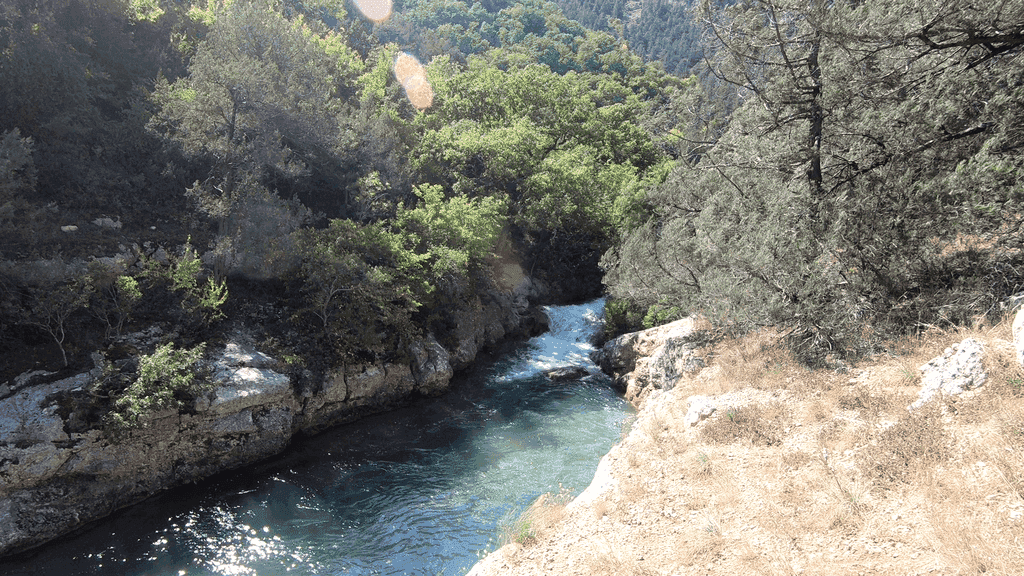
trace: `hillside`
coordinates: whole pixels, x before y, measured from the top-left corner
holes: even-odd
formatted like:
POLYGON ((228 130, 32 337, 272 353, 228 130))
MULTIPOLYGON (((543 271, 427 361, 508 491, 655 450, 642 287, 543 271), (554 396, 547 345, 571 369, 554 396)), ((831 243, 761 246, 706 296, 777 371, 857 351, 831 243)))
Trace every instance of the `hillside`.
MULTIPOLYGON (((755 502, 757 490, 787 490, 810 502, 853 498, 835 510, 794 508, 760 538, 769 539, 834 512, 859 530, 873 530, 886 506, 863 508, 858 489, 881 499, 900 492, 916 463, 880 492, 871 473, 833 455, 883 442, 873 425, 902 418, 904 382, 871 376, 851 389, 829 371, 901 351, 904 341, 991 322, 1024 288, 1024 0, 979 4, 967 0, 815 2, 792 0, 688 1, 407 0, 383 3, 330 0, 8 0, 0 3, 0 399, 62 381, 74 403, 60 408, 72 432, 115 444, 156 414, 187 415, 210 389, 210 358, 240 332, 279 363, 296 399, 322 392, 340 368, 410 366, 430 341, 448 352, 484 346, 464 311, 500 308, 502 317, 518 325, 533 305, 606 295, 607 338, 699 315, 717 337, 742 339, 777 330, 767 365, 787 376, 781 382, 759 365, 726 379, 690 380, 678 389, 727 391, 743 381, 792 403, 752 413, 794 423, 782 439, 754 427, 774 457, 750 459, 755 474, 780 477, 769 486, 748 486, 735 449, 686 428, 665 436, 648 429, 650 447, 681 457, 711 462, 704 478, 747 494, 736 502, 755 502), (67 378, 88 372, 91 383, 77 391, 67 378), (790 473, 811 487, 785 483, 790 473)), ((1006 427, 982 409, 946 407, 942 431, 1005 435, 1006 427)), ((937 446, 959 466, 980 448, 937 446)), ((990 389, 1014 407, 1013 374, 990 389)), ((944 503, 946 484, 911 484, 944 503)), ((6 434, 0 449, 22 451, 26 440, 6 434)), ((1000 547, 999 532, 982 532, 985 542, 1000 547)), ((617 508, 606 518, 629 520, 628 510, 617 508)), ((717 430, 722 411, 700 430, 717 430)), ((985 455, 986 471, 1003 465, 985 455)), ((645 427, 677 426, 672 418, 645 427)))
POLYGON ((702 39, 703 29, 695 19, 693 2, 668 0, 599 0, 595 1, 577 0, 559 0, 559 4, 567 16, 592 29, 617 33, 627 42, 630 49, 648 61, 659 61, 668 72, 684 77, 700 71, 700 65, 704 63, 705 47, 702 39))
MULTIPOLYGON (((679 97, 685 84, 621 50, 612 36, 584 30, 561 15, 553 4, 502 6, 475 16, 494 23, 491 44, 469 55, 414 54, 365 32, 368 17, 337 2, 206 2, 73 0, 5 3, 0 14, 0 342, 3 382, 31 369, 89 368, 92 351, 116 346, 123 333, 161 322, 176 346, 200 346, 233 320, 272 309, 275 348, 284 332, 301 335, 278 351, 309 363, 389 360, 405 354, 404 345, 421 332, 449 333, 458 302, 493 283, 492 262, 511 258, 545 286, 542 298, 565 302, 598 295, 602 288, 598 260, 646 189, 663 179, 671 159, 660 144, 666 132, 644 121, 658 101, 679 97), (555 37, 529 24, 540 18, 566 25, 572 34, 555 37), (555 47, 564 70, 541 63, 555 47)), ((120 348, 117 359, 149 352, 120 348)))
POLYGON ((602 461, 593 484, 569 505, 556 495, 543 499, 507 530, 507 545, 481 562, 470 574, 565 575, 747 574, 896 575, 951 574, 1019 574, 1024 568, 1024 393, 1008 321, 993 327, 952 332, 935 332, 901 344, 901 354, 870 359, 847 371, 805 370, 778 347, 777 335, 765 334, 728 341, 700 350, 709 360, 708 367, 681 378, 671 390, 647 392, 631 430, 602 461), (984 343, 985 384, 973 392, 935 400, 912 412, 907 409, 921 391, 920 366, 968 337, 984 343), (691 425, 695 395, 708 397, 718 408, 713 415, 691 425))

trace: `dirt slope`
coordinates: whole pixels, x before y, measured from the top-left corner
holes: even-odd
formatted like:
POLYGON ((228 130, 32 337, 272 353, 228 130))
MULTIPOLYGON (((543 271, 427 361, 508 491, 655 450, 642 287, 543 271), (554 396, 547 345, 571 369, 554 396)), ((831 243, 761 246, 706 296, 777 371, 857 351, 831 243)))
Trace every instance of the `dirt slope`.
POLYGON ((549 496, 508 530, 508 544, 481 562, 471 575, 656 575, 817 574, 823 575, 1024 574, 1024 380, 1009 343, 1009 325, 969 334, 986 342, 987 385, 960 398, 934 402, 915 412, 907 411, 919 388, 918 366, 968 334, 933 334, 913 344, 905 355, 864 364, 844 373, 806 370, 792 362, 768 337, 755 336, 716 347, 710 367, 679 382, 672 391, 648 396, 630 433, 603 460, 593 486, 566 507, 549 496), (685 424, 688 398, 696 394, 712 395, 719 408, 711 417, 692 427, 685 424))

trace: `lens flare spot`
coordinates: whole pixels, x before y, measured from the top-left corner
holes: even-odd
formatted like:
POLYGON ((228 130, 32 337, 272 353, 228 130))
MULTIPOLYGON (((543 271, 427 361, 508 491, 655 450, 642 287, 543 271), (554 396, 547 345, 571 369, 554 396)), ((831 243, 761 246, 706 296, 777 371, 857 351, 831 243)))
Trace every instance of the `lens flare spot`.
POLYGON ((371 20, 377 23, 383 22, 389 18, 392 12, 393 5, 392 0, 353 0, 357 7, 367 19, 371 20))
POLYGON ((402 51, 396 58, 394 65, 394 73, 397 80, 402 85, 411 104, 418 109, 422 110, 431 106, 433 101, 433 92, 432 87, 426 77, 426 71, 422 64, 414 57, 402 51))
POLYGON ((412 105, 421 110, 428 108, 432 105, 433 99, 433 91, 431 86, 425 78, 415 77, 410 80, 406 87, 406 93, 412 105))

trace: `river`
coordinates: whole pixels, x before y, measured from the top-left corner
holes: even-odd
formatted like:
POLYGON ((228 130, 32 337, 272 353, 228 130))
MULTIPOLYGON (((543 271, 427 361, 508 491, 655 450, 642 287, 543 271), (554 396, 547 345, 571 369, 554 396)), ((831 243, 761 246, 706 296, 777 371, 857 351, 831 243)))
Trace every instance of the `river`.
POLYGON ((500 544, 502 532, 541 494, 566 490, 576 495, 590 483, 599 460, 622 435, 634 412, 590 361, 587 338, 598 326, 602 301, 582 305, 550 307, 551 331, 459 376, 447 394, 294 442, 286 453, 255 466, 167 492, 119 512, 77 534, 0 563, 0 574, 156 576, 215 575, 461 575, 500 544), (583 366, 592 374, 581 379, 552 383, 543 371, 561 366, 583 366))

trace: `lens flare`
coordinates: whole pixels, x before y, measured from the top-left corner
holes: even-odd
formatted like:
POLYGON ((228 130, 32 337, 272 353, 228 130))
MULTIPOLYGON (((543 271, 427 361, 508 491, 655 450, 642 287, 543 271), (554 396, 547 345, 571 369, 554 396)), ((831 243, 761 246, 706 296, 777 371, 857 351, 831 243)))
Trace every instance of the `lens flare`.
POLYGON ((426 77, 426 70, 416 58, 402 51, 396 58, 394 65, 394 73, 396 78, 403 87, 411 104, 418 109, 422 110, 431 106, 433 101, 433 92, 432 87, 426 77))
POLYGON ((353 0, 357 7, 367 19, 371 20, 377 23, 383 22, 389 18, 392 12, 393 5, 392 0, 353 0))

